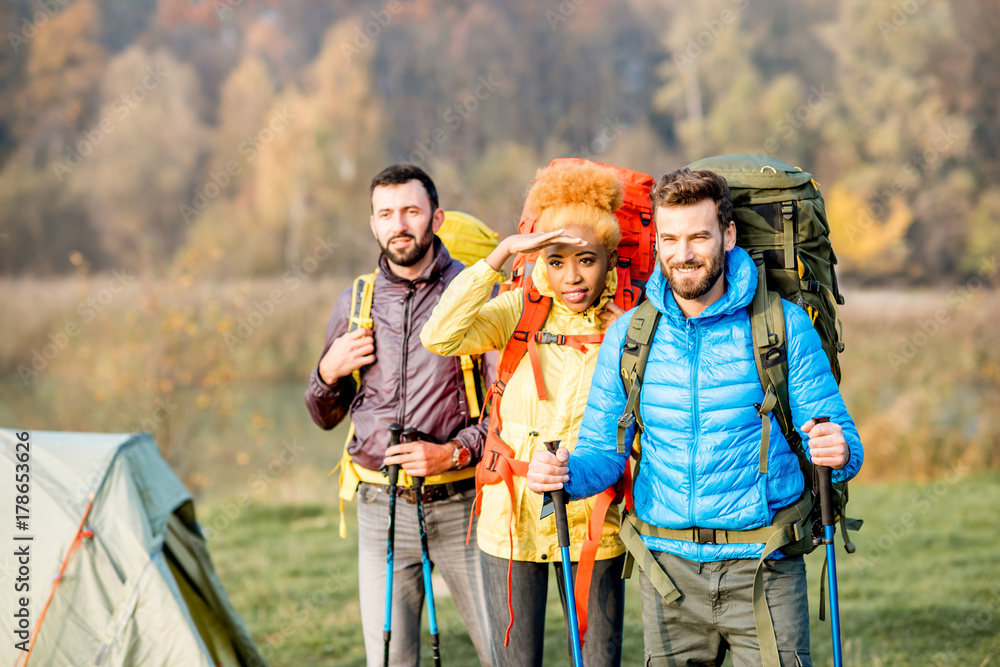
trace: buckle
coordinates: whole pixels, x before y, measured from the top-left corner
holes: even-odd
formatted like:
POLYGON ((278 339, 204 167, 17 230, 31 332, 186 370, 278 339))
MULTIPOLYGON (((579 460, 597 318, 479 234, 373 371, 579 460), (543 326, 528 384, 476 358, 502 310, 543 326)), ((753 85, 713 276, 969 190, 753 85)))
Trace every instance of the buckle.
POLYGON ((714 529, 696 528, 695 542, 699 544, 717 544, 716 539, 716 530, 714 529))
POLYGON ((564 345, 566 340, 565 335, 551 333, 544 331, 539 331, 534 333, 534 339, 537 343, 548 344, 555 344, 564 345))
POLYGON ((490 453, 491 457, 485 469, 491 472, 495 472, 495 467, 498 460, 500 456, 496 450, 491 450, 490 453))
POLYGON ((624 414, 619 418, 618 422, 619 428, 623 429, 627 429, 631 427, 636 421, 634 411, 629 411, 628 413, 624 414))
POLYGON ((416 504, 416 493, 414 488, 410 487, 396 487, 396 496, 405 500, 411 504, 416 504))

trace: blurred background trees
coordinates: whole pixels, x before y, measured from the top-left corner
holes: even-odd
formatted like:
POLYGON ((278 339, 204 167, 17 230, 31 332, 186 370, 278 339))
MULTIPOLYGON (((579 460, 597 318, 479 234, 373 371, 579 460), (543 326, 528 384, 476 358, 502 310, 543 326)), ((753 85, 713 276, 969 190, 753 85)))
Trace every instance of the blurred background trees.
POLYGON ((812 0, 712 0, 696 3, 614 0, 460 3, 447 0, 372 3, 312 0, 11 0, 0 7, 0 26, 7 38, 0 60, 0 274, 41 276, 124 267, 144 275, 237 278, 283 275, 330 235, 347 251, 317 272, 349 277, 370 266, 367 183, 372 174, 391 161, 412 161, 426 166, 438 182, 443 206, 473 211, 503 233, 512 231, 533 171, 555 157, 574 154, 660 173, 711 153, 748 152, 776 155, 813 173, 825 192, 844 279, 865 284, 951 284, 973 275, 1000 245, 1000 70, 995 37, 1000 29, 1000 5, 989 0, 846 0, 834 4, 812 0))

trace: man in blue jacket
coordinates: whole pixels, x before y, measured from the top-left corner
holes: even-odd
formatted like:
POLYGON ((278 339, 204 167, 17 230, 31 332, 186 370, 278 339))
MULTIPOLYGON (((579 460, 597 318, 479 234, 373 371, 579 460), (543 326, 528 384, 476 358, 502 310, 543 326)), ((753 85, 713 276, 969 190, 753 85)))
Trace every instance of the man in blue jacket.
MULTIPOLYGON (((763 555, 763 584, 781 665, 811 665, 804 560, 778 551, 764 555, 764 543, 735 543, 712 536, 769 527, 777 512, 798 500, 805 486, 798 461, 772 414, 766 473, 759 466, 763 425, 756 407, 764 397, 755 362, 748 308, 757 286, 757 269, 751 257, 737 245, 727 181, 713 171, 680 169, 662 176, 651 192, 661 272, 654 273, 646 294, 661 315, 651 346, 640 397, 642 460, 634 486, 635 516, 650 527, 693 530, 688 540, 641 535, 642 541, 679 595, 677 600, 666 600, 644 570, 641 585, 647 665, 719 665, 729 649, 736 665, 762 664, 751 593, 757 567, 763 555)), ((538 493, 564 488, 573 499, 594 495, 616 482, 624 471, 629 453, 618 453, 616 432, 627 401, 620 372, 623 344, 631 317, 626 314, 609 329, 601 348, 575 451, 536 452, 526 481, 538 493)), ((863 460, 863 448, 810 318, 799 306, 783 302, 787 335, 790 409, 812 463, 833 468, 834 483, 855 477, 863 460), (829 423, 814 423, 812 416, 829 416, 829 423)), ((625 443, 634 440, 635 425, 626 434, 625 443)))

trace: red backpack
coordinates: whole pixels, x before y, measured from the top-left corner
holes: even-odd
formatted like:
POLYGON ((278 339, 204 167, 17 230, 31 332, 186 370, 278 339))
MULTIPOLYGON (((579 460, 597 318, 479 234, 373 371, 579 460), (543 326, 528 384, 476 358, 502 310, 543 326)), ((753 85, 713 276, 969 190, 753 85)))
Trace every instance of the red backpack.
MULTIPOLYGON (((480 501, 483 485, 505 483, 514 508, 513 476, 526 476, 529 462, 517 460, 514 452, 501 438, 500 402, 507 383, 526 354, 532 364, 539 401, 547 398, 537 352, 537 344, 555 344, 568 345, 586 353, 588 344, 600 344, 604 334, 585 336, 564 336, 542 331, 551 306, 551 298, 541 294, 531 279, 538 253, 515 256, 512 277, 500 286, 500 293, 521 287, 524 291, 523 310, 514 332, 504 348, 497 367, 495 382, 490 388, 483 403, 490 403, 489 429, 482 459, 476 469, 477 494, 474 512, 480 514, 480 501)), ((621 167, 594 163, 615 170, 623 190, 623 204, 616 213, 621 231, 617 269, 618 281, 614 303, 627 312, 641 301, 647 280, 656 266, 655 232, 649 195, 655 181, 650 175, 621 167)), ((575 586, 581 643, 587 627, 587 608, 591 576, 605 517, 610 505, 620 500, 622 490, 611 487, 600 495, 588 525, 588 533, 579 562, 575 586)), ((525 204, 518 227, 519 234, 536 232, 537 215, 525 204)), ((506 647, 513 622, 513 610, 510 598, 512 561, 508 570, 509 609, 511 616, 505 639, 506 647)), ((579 158, 557 158, 549 166, 589 162, 579 158)), ((512 552, 513 511, 509 531, 512 552)))

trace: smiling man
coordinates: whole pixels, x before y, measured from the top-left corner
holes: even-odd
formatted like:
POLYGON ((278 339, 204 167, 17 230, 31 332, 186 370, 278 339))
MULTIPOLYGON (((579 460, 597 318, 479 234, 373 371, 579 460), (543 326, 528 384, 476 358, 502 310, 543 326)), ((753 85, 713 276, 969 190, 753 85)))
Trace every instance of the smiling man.
MULTIPOLYGON (((410 165, 393 165, 376 175, 369 186, 372 206, 371 229, 382 250, 374 280, 370 323, 354 329, 351 324, 355 288, 345 290, 336 302, 326 332, 326 342, 317 367, 313 370, 305 395, 311 417, 320 427, 330 430, 350 414, 354 432, 348 442, 340 498, 358 496, 359 568, 362 625, 369 667, 382 664, 389 490, 388 479, 379 472, 381 466, 398 464, 408 475, 427 478, 423 493, 428 549, 433 565, 444 578, 484 666, 491 664, 476 543, 466 547, 466 527, 475 494, 474 465, 482 451, 487 429, 470 416, 461 359, 439 357, 422 346, 418 334, 449 283, 464 269, 462 263, 452 258, 435 233, 445 220, 433 181, 421 168, 410 165), (390 447, 388 427, 395 422, 431 437, 390 447)), ((391 666, 419 665, 420 615, 424 599, 420 541, 414 491, 405 475, 399 495, 410 502, 397 502, 392 603, 391 666)))
MULTIPOLYGON (((719 665, 729 650, 736 665, 773 664, 770 653, 762 653, 756 629, 753 595, 754 581, 762 556, 763 589, 777 644, 777 660, 784 666, 811 666, 804 558, 766 552, 761 536, 779 511, 793 504, 803 492, 804 480, 797 460, 772 413, 764 467, 761 463, 763 425, 757 406, 765 399, 756 365, 748 308, 757 287, 757 266, 737 244, 729 189, 724 178, 711 171, 682 169, 663 175, 651 191, 660 268, 647 285, 647 297, 660 315, 650 346, 638 401, 642 419, 641 464, 634 485, 636 528, 642 544, 628 547, 642 567, 641 588, 647 665, 719 665)), ((629 455, 617 449, 619 418, 632 414, 619 370, 632 315, 628 313, 610 328, 601 349, 575 451, 536 452, 528 471, 528 486, 539 493, 565 487, 572 499, 593 495, 619 479, 629 455)), ((861 442, 842 399, 818 335, 804 310, 784 301, 791 414, 813 464, 832 467, 834 482, 846 481, 858 473, 863 457, 861 442), (830 423, 813 423, 812 416, 830 416, 830 423)), ((637 430, 634 423, 624 432, 624 442, 632 442, 637 430)))

